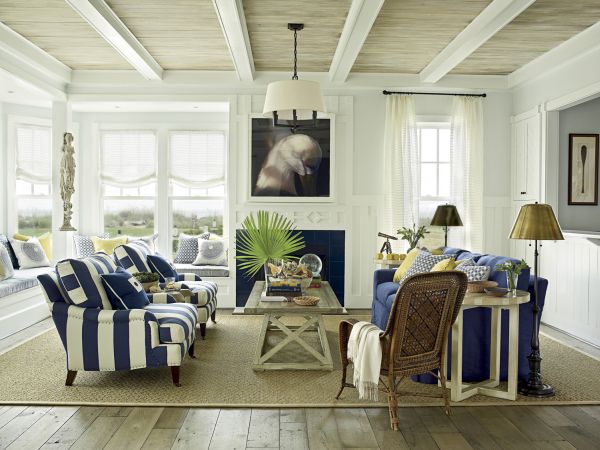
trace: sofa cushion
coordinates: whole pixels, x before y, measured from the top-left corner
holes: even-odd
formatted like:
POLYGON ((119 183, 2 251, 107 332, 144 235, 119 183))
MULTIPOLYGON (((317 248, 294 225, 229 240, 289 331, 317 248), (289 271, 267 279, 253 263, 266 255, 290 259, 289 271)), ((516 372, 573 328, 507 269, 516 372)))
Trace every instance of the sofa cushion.
MULTIPOLYGON (((84 258, 93 255, 95 251, 94 249, 94 245, 91 238, 92 236, 76 234, 73 235, 73 240, 75 252, 75 256, 78 258, 84 258)), ((95 236, 102 238, 108 238, 110 234, 106 233, 100 233, 95 236)))
POLYGON ((488 280, 490 272, 490 267, 482 265, 466 265, 462 264, 464 265, 459 265, 455 270, 463 272, 467 275, 468 282, 483 281, 488 280))
POLYGON ((462 253, 466 252, 466 250, 457 248, 449 247, 444 247, 443 249, 443 253, 447 255, 455 255, 455 257, 457 257, 462 253))
POLYGON ((14 274, 14 268, 8 250, 4 246, 0 245, 0 281, 2 281, 12 277, 14 274))
POLYGON ((147 255, 147 262, 152 272, 153 272, 159 275, 159 282, 165 282, 165 278, 169 277, 176 278, 178 273, 174 265, 169 261, 161 256, 157 255, 147 255))
POLYGON ((60 286, 67 303, 84 308, 93 308, 112 309, 108 296, 102 284, 100 275, 115 272, 117 267, 111 258, 107 255, 103 253, 98 253, 89 257, 81 259, 67 259, 59 262, 56 266, 56 272, 58 276, 60 286))
POLYGON ((473 259, 476 263, 483 255, 482 254, 465 251, 465 252, 459 254, 457 258, 456 257, 457 261, 468 259, 473 259))
POLYGON ((0 245, 3 245, 6 249, 7 250, 11 260, 14 269, 18 269, 19 267, 17 258, 7 236, 0 234, 0 245))
POLYGON ((229 266, 199 266, 191 264, 175 264, 175 267, 178 273, 191 273, 200 276, 201 278, 210 277, 229 277, 229 266))
POLYGON ((38 282, 36 278, 16 278, 13 277, 0 281, 0 298, 6 297, 13 294, 29 289, 36 286, 38 282))
POLYGON ((428 273, 439 262, 448 259, 447 255, 433 255, 424 251, 420 251, 413 263, 406 273, 400 281, 402 283, 411 276, 421 273, 428 273))
POLYGON ((227 264, 227 241, 223 239, 217 240, 212 240, 198 239, 198 252, 196 257, 192 264, 197 265, 205 265, 222 266, 227 264))
POLYGON ((22 241, 11 239, 11 245, 18 260, 20 268, 25 268, 46 267, 50 266, 50 262, 37 238, 33 237, 27 241, 22 241))
POLYGON ((401 284, 394 282, 385 282, 378 285, 376 292, 376 297, 377 301, 385 304, 388 296, 393 295, 395 296, 401 284))
POLYGON ((394 274, 393 281, 398 283, 405 276, 407 272, 411 267, 421 250, 415 248, 408 253, 400 265, 396 270, 394 274))
POLYGON ((161 343, 183 343, 189 340, 195 330, 197 319, 197 311, 195 305, 181 303, 163 305, 151 304, 145 307, 144 309, 151 312, 156 318, 159 326, 159 338, 161 343))
POLYGON ((96 236, 92 236, 91 238, 95 251, 101 251, 109 255, 113 254, 116 247, 127 243, 127 236, 119 236, 112 238, 103 238, 96 236))
POLYGON ((127 271, 132 274, 140 272, 152 272, 147 262, 148 253, 148 249, 147 245, 138 242, 122 245, 116 246, 114 253, 115 262, 127 271))
POLYGON ((142 309, 150 303, 147 295, 141 283, 127 271, 121 267, 117 267, 117 269, 114 273, 102 274, 100 276, 112 307, 116 310, 137 309, 142 309))

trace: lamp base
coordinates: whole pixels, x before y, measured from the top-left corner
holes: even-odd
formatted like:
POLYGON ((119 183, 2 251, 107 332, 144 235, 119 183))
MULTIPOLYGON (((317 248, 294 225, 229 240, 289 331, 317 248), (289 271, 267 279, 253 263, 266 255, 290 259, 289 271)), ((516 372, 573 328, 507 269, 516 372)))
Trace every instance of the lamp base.
POLYGON ((519 394, 532 397, 541 398, 545 398, 554 396, 555 392, 553 388, 549 385, 543 383, 535 384, 527 382, 520 382, 518 388, 519 394))

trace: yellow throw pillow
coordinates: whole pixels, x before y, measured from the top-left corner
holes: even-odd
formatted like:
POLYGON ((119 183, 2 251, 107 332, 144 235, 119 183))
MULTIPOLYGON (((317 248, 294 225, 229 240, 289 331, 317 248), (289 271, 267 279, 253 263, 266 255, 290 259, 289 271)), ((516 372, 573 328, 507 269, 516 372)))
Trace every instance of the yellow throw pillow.
POLYGON ((37 238, 42 248, 48 259, 48 260, 52 261, 53 257, 53 247, 52 236, 50 232, 46 232, 37 238))
POLYGON ((33 236, 28 236, 23 234, 17 233, 16 233, 13 235, 13 239, 21 241, 27 241, 33 236))
POLYGON ((123 236, 112 238, 105 239, 95 236, 91 236, 95 251, 102 251, 109 255, 113 253, 116 247, 127 243, 127 236, 123 236))
POLYGON ((404 259, 399 267, 397 268, 393 278, 393 282, 399 283, 413 263, 417 256, 420 250, 416 248, 408 253, 404 259))
POLYGON ((454 270, 457 264, 454 258, 448 258, 450 259, 445 259, 437 263, 432 267, 431 272, 451 271, 454 270))
POLYGON ((434 255, 441 255, 443 254, 443 250, 442 248, 439 248, 431 250, 431 254, 434 255))

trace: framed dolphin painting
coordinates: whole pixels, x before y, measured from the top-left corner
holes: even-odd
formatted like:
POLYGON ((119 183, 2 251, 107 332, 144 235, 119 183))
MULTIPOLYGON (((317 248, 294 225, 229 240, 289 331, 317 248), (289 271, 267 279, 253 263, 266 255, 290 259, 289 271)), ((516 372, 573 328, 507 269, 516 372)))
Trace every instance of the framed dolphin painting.
POLYGON ((599 134, 569 134, 568 195, 568 205, 598 205, 598 186, 599 164, 599 134))
POLYGON ((250 200, 261 202, 333 202, 332 191, 333 187, 332 176, 333 169, 332 122, 330 118, 317 118, 317 128, 298 129, 294 133, 289 127, 274 127, 272 119, 254 116, 250 118, 251 135, 250 140, 250 187, 250 200))

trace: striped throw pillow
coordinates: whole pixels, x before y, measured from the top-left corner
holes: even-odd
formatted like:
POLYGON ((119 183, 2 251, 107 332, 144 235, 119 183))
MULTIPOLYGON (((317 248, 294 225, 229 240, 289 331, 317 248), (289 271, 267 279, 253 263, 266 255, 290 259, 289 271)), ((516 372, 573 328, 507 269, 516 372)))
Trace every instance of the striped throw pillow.
POLYGON ((127 271, 132 274, 139 272, 152 272, 147 262, 147 257, 150 252, 147 244, 140 242, 135 242, 133 243, 121 245, 115 248, 114 254, 115 262, 127 271))
POLYGON ((113 309, 102 283, 100 275, 115 272, 116 266, 111 257, 103 253, 97 253, 84 259, 67 259, 59 262, 56 266, 56 271, 60 287, 67 303, 84 308, 88 308, 113 309))

